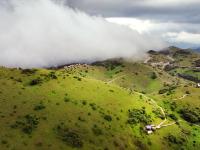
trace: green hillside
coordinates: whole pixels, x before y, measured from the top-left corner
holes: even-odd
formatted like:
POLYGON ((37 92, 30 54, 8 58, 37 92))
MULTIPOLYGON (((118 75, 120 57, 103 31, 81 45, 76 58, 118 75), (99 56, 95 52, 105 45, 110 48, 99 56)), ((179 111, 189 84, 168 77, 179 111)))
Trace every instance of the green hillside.
POLYGON ((170 48, 171 52, 167 55, 162 53, 150 54, 151 60, 146 63, 140 62, 132 62, 121 59, 108 60, 100 62, 96 62, 90 65, 78 64, 58 69, 11 69, 0 67, 0 150, 33 150, 37 149, 42 150, 80 149, 87 150, 114 150, 153 149, 151 150, 162 149, 166 150, 175 149, 200 149, 200 88, 195 87, 197 83, 178 76, 178 73, 185 73, 194 75, 190 70, 194 67, 194 63, 190 63, 193 58, 200 59, 199 54, 192 53, 184 62, 189 68, 181 68, 183 53, 174 53, 174 48, 170 48), (176 60, 169 64, 175 66, 168 70, 152 63, 158 63, 163 61, 170 62, 169 56, 176 60), (156 129, 152 134, 148 134, 144 126, 153 124, 157 126, 163 122, 164 126, 160 125, 160 129, 156 129))

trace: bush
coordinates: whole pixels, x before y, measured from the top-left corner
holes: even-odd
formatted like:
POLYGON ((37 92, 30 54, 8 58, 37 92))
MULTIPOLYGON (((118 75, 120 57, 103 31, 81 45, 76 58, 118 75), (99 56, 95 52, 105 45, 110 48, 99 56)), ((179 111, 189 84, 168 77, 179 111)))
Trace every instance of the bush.
POLYGON ((158 108, 154 110, 153 109, 153 113, 158 117, 162 119, 165 119, 165 117, 159 108, 158 108))
POLYGON ((67 97, 64 97, 64 102, 69 102, 71 100, 67 97))
POLYGON ((179 119, 173 114, 169 114, 168 116, 172 119, 176 121, 179 119))
POLYGON ((39 110, 45 109, 46 108, 44 104, 41 102, 39 104, 35 105, 34 110, 38 111, 39 110))
POLYGON ((155 72, 152 72, 150 78, 151 76, 151 80, 152 78, 153 80, 157 78, 157 76, 155 72))
POLYGON ((104 119, 110 122, 111 120, 112 122, 112 117, 110 115, 106 115, 105 114, 104 119))
POLYGON ((174 89, 175 91, 176 87, 177 86, 171 86, 167 87, 163 89, 159 90, 158 94, 159 92, 159 94, 163 94, 167 93, 167 95, 173 94, 172 93, 174 89))
POLYGON ((167 139, 168 142, 173 144, 180 145, 184 144, 186 140, 184 138, 180 138, 173 136, 175 135, 170 134, 164 138, 167 139))
POLYGON ((78 80, 78 81, 82 81, 82 78, 76 76, 72 77, 78 80))
POLYGON ((82 103, 83 105, 87 105, 87 101, 85 100, 83 100, 82 103))
POLYGON ((91 108, 94 110, 98 109, 97 108, 95 103, 90 103, 91 108))
POLYGON ((159 94, 163 94, 167 92, 169 90, 165 89, 161 89, 160 91, 159 89, 159 94))
POLYGON ((109 92, 114 92, 114 90, 110 89, 109 92))
POLYGON ((48 74, 48 78, 51 79, 57 79, 57 77, 55 73, 56 72, 51 72, 48 74))
POLYGON ((59 138, 68 145, 74 148, 81 148, 83 147, 83 143, 78 133, 75 131, 69 129, 62 124, 60 126, 59 124, 56 128, 56 132, 59 138))
POLYGON ((98 62, 92 63, 92 65, 101 66, 105 67, 107 70, 113 70, 117 67, 122 66, 120 67, 124 67, 124 66, 120 61, 116 60, 106 60, 108 61, 98 62))
POLYGON ((190 94, 190 92, 188 91, 184 92, 187 94, 190 94))
POLYGON ((173 112, 177 107, 177 103, 176 102, 172 102, 171 104, 170 102, 170 108, 173 112))
POLYGON ((22 72, 20 73, 25 74, 33 74, 38 70, 34 69, 24 69, 20 71, 22 72))
POLYGON ((39 123, 39 118, 35 115, 31 115, 29 114, 25 116, 21 119, 23 120, 17 121, 16 121, 14 125, 11 125, 12 128, 17 128, 21 129, 24 133, 29 134, 31 134, 32 133, 34 129, 36 129, 39 123))
POLYGON ((93 133, 97 136, 102 135, 103 134, 102 130, 97 126, 95 124, 92 128, 93 133))
POLYGON ((38 78, 31 80, 29 84, 30 85, 32 86, 37 85, 43 82, 42 81, 38 76, 38 78))

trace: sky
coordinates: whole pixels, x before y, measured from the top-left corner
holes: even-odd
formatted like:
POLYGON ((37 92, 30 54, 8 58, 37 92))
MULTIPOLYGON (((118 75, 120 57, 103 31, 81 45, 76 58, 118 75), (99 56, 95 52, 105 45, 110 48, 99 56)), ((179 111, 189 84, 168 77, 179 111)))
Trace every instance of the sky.
POLYGON ((86 10, 74 8, 76 7, 74 2, 74 7, 67 5, 66 1, 62 0, 0 0, 0 66, 28 68, 41 67, 50 67, 74 63, 88 63, 114 58, 124 58, 135 61, 136 60, 146 58, 146 52, 151 49, 159 50, 168 46, 166 42, 156 36, 138 32, 138 31, 130 28, 130 27, 109 22, 107 18, 103 17, 98 14, 89 14, 86 10))
POLYGON ((162 39, 169 42, 172 46, 173 45, 179 46, 184 48, 193 47, 200 47, 200 1, 198 0, 67 0, 66 5, 86 12, 91 15, 98 15, 103 17, 107 19, 108 21, 128 26, 134 30, 136 30, 140 33, 142 33, 159 36, 162 39))

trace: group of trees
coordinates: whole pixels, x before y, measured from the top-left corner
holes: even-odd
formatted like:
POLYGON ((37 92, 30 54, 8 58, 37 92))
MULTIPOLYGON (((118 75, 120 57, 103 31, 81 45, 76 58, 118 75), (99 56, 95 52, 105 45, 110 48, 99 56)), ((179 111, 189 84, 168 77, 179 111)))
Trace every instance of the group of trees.
POLYGON ((102 66, 106 68, 108 70, 113 70, 117 67, 122 66, 120 67, 124 67, 124 66, 120 61, 116 60, 107 60, 109 61, 97 62, 93 63, 92 65, 98 66, 102 66))
POLYGON ((200 109, 198 108, 194 108, 186 107, 188 108, 184 108, 179 111, 179 112, 184 119, 189 122, 194 123, 200 123, 200 109))
POLYGON ((128 118, 127 122, 130 124, 134 124, 141 123, 150 124, 148 123, 152 122, 151 116, 147 114, 145 108, 141 108, 143 109, 133 109, 128 111, 128 118))
POLYGON ((22 119, 18 120, 12 125, 11 124, 11 128, 17 128, 21 130, 22 131, 27 134, 31 134, 35 128, 36 129, 38 127, 39 121, 40 118, 35 115, 29 114, 27 115, 25 115, 22 119))
POLYGON ((160 89, 158 93, 161 94, 165 94, 166 93, 168 95, 172 94, 173 92, 177 87, 173 85, 169 86, 168 86, 162 89, 160 89))

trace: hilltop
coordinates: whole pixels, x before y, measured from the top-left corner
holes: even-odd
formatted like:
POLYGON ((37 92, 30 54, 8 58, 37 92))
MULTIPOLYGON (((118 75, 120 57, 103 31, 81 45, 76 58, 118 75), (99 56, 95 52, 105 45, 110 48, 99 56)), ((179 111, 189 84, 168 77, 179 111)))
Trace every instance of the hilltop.
POLYGON ((186 50, 175 47, 170 47, 161 51, 152 50, 148 52, 148 57, 143 61, 133 62, 118 58, 97 62, 90 64, 74 64, 56 68, 44 69, 40 69, 0 68, 0 117, 1 119, 0 146, 2 150, 11 150, 60 149, 108 150, 145 149, 200 149, 200 89, 198 85, 200 78, 200 71, 199 66, 200 54, 189 49, 186 50), (149 135, 145 129, 146 125, 155 125, 156 129, 149 135))

